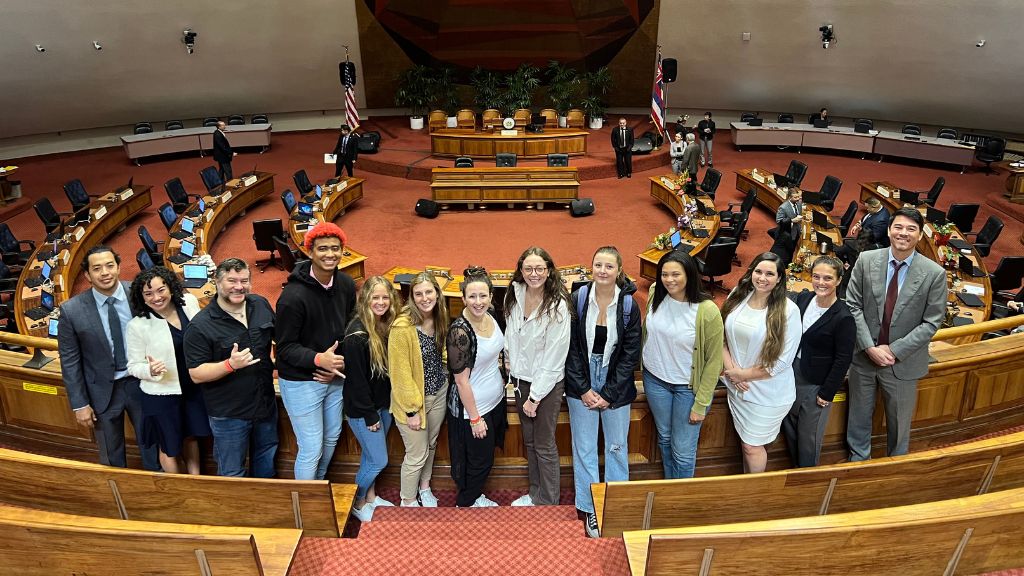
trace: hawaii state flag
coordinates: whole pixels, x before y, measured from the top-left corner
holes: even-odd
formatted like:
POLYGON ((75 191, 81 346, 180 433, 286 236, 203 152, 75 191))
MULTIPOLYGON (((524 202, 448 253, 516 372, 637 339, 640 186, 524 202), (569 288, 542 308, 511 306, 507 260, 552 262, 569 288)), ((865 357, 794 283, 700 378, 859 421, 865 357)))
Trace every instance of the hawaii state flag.
POLYGON ((664 85, 661 54, 659 49, 657 58, 657 62, 652 90, 651 114, 651 118, 657 129, 660 135, 664 136, 664 118, 665 112, 664 85))

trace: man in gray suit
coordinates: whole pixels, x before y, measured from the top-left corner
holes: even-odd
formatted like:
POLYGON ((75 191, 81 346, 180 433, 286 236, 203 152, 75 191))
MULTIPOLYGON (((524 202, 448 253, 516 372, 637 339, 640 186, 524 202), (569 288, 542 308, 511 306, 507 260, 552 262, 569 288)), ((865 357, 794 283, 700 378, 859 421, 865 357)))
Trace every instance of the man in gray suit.
POLYGON ((922 237, 924 220, 918 211, 907 207, 894 212, 888 228, 890 247, 862 252, 852 271, 846 298, 857 327, 855 353, 849 375, 849 399, 847 438, 852 462, 871 458, 871 437, 876 388, 881 387, 886 418, 887 455, 899 455, 908 453, 911 422, 917 398, 917 380, 927 374, 929 360, 928 345, 944 318, 947 289, 946 274, 938 264, 915 252, 915 247, 922 237))
MULTIPOLYGON (((70 404, 80 425, 94 428, 101 464, 126 468, 124 426, 124 415, 126 410, 139 439, 142 435, 141 391, 138 380, 128 375, 124 335, 126 326, 132 315, 128 300, 129 284, 119 279, 119 256, 106 246, 98 245, 88 251, 81 267, 92 287, 61 304, 58 328, 58 345, 63 379, 70 404)), ((160 470, 155 446, 147 449, 139 447, 146 470, 160 470)))
POLYGON ((698 165, 700 154, 700 150, 695 141, 694 133, 690 133, 686 135, 686 146, 684 149, 682 157, 682 168, 688 172, 689 177, 696 181, 698 174, 698 165))

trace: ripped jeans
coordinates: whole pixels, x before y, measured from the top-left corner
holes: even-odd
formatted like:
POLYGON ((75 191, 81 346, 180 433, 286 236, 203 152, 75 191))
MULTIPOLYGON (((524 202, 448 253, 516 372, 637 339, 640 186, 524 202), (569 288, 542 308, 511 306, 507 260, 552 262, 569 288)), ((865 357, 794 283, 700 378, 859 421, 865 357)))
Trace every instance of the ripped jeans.
MULTIPOLYGON (((630 417, 630 406, 626 405, 615 409, 593 410, 587 408, 580 399, 567 397, 572 441, 575 500, 576 509, 593 514, 594 508, 590 484, 600 482, 597 447, 599 425, 603 430, 605 474, 605 481, 625 481, 629 479, 628 462, 628 436, 630 417)), ((592 354, 590 360, 590 370, 591 388, 597 392, 603 389, 607 374, 607 366, 602 366, 602 355, 592 354)))

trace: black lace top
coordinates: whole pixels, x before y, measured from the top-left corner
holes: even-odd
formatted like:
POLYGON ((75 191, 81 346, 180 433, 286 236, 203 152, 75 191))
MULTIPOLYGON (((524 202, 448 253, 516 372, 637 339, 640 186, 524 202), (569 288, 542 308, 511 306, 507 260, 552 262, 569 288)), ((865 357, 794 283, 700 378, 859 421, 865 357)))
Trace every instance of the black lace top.
POLYGON ((434 337, 426 335, 418 329, 416 331, 419 341, 424 373, 424 391, 425 395, 436 395, 443 387, 446 381, 445 368, 440 352, 438 350, 434 337))

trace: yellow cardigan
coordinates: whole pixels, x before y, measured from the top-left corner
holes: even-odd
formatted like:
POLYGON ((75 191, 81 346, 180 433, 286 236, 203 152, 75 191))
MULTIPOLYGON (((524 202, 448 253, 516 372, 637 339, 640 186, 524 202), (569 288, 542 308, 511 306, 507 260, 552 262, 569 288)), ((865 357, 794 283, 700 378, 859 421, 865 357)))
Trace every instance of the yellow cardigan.
MULTIPOLYGON (((412 324, 409 315, 401 315, 393 323, 388 336, 388 364, 391 383, 391 404, 390 409, 396 421, 406 424, 408 412, 418 412, 422 420, 425 421, 424 406, 424 372, 422 355, 416 326, 412 324)), ((446 362, 447 350, 442 347, 442 361, 446 362)))

